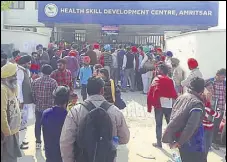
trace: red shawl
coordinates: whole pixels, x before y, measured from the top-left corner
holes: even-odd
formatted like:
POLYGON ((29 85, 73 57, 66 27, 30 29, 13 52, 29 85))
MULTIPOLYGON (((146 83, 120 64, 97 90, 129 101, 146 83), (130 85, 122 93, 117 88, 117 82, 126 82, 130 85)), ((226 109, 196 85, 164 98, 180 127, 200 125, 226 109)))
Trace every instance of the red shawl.
POLYGON ((160 99, 160 97, 172 98, 175 99, 177 98, 177 94, 175 90, 173 81, 167 76, 162 75, 158 75, 153 81, 150 87, 148 94, 147 100, 147 104, 148 112, 151 112, 152 110, 152 106, 154 106, 156 108, 161 108, 160 99))

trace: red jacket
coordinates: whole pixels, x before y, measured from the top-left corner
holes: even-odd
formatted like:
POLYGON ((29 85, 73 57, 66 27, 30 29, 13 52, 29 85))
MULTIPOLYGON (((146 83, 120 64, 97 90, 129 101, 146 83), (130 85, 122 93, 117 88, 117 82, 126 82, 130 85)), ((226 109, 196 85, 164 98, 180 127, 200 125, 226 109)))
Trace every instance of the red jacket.
POLYGON ((177 94, 175 90, 173 80, 171 79, 167 76, 161 75, 157 75, 159 76, 155 77, 150 87, 148 94, 147 100, 147 104, 148 112, 151 112, 152 110, 152 106, 154 106, 156 108, 161 108, 160 98, 163 97, 175 99, 177 98, 177 94))

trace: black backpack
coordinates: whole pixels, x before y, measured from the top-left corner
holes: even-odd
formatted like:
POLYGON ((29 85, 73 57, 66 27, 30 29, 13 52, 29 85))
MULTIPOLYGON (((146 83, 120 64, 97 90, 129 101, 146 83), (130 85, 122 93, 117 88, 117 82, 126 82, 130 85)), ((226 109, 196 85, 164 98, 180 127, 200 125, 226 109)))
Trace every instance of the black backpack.
POLYGON ((101 107, 96 107, 89 101, 84 101, 84 102, 80 104, 83 105, 89 112, 81 122, 80 122, 76 138, 75 149, 75 156, 76 162, 113 162, 116 156, 116 149, 113 144, 112 139, 112 133, 113 127, 111 119, 107 112, 107 111, 112 105, 106 101, 103 102, 100 106, 101 107))

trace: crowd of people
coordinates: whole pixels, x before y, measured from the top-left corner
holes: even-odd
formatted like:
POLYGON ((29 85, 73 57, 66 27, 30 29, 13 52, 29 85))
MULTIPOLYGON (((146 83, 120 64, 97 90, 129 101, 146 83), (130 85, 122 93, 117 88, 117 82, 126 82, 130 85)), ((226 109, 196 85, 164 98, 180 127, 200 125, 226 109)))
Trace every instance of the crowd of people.
MULTIPOLYGON (((42 130, 46 157, 46 162, 86 162, 95 160, 97 162, 113 162, 116 155, 116 148, 113 147, 112 140, 117 138, 119 144, 128 144, 130 137, 130 133, 121 110, 127 106, 121 96, 128 92, 141 91, 147 101, 147 109, 150 114, 154 108, 156 127, 156 136, 157 142, 152 145, 158 148, 162 148, 162 143, 167 143, 172 148, 179 148, 182 162, 206 162, 208 153, 212 144, 215 149, 219 149, 216 144, 220 131, 219 127, 225 114, 226 94, 226 72, 224 68, 217 71, 216 76, 204 81, 197 59, 188 58, 189 75, 185 77, 185 71, 180 67, 180 62, 171 51, 163 52, 162 49, 146 45, 140 46, 121 45, 114 47, 108 44, 101 46, 97 43, 79 46, 74 43, 66 45, 62 40, 58 45, 50 43, 46 49, 40 44, 36 46, 36 50, 29 55, 20 55, 20 51, 14 51, 10 60, 2 50, 1 55, 1 161, 6 162, 16 162, 18 157, 21 157, 21 149, 28 149, 28 143, 25 138, 20 144, 19 139, 19 131, 26 131, 29 115, 35 109, 35 127, 36 149, 42 148, 41 133, 42 130), (165 117, 168 126, 163 134, 162 130, 163 115, 165 117), (78 104, 78 88, 81 88, 81 96, 83 101, 78 104)), ((223 131, 226 126, 224 122, 223 131)))

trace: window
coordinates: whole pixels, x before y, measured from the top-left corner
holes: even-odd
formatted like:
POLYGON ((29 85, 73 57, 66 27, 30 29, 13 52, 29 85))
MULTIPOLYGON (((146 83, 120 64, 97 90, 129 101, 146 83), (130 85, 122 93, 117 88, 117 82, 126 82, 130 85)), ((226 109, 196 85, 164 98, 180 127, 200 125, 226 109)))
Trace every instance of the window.
POLYGON ((10 6, 10 9, 24 9, 25 7, 25 1, 13 1, 10 6))
POLYGON ((35 1, 35 9, 38 10, 38 1, 35 1))

